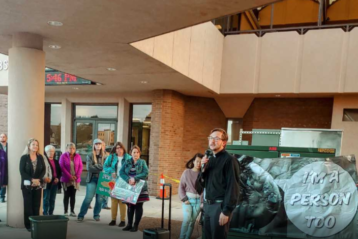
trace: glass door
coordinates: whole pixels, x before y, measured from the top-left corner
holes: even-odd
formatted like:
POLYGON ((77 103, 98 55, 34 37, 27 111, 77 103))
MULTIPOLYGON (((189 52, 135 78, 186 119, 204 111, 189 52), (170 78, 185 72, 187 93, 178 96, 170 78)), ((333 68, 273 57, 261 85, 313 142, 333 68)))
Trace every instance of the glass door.
POLYGON ((116 130, 117 122, 113 121, 109 121, 111 122, 96 122, 96 132, 97 138, 101 139, 105 144, 106 146, 106 151, 109 153, 114 145, 116 141, 116 130))
POLYGON ((134 145, 138 145, 141 149, 141 158, 147 161, 147 165, 149 165, 149 152, 150 142, 151 122, 151 118, 152 104, 131 104, 131 125, 130 138, 129 143, 130 141, 129 149, 134 145))
POLYGON ((106 151, 110 152, 116 141, 117 132, 116 127, 117 129, 117 121, 110 120, 104 121, 106 120, 88 120, 76 119, 74 126, 74 142, 76 145, 77 153, 81 155, 82 160, 85 164, 86 160, 86 156, 92 152, 93 140, 97 138, 101 139, 106 145, 106 151))
POLYGON ((83 120, 76 120, 74 126, 74 142, 76 145, 77 153, 80 154, 81 158, 84 163, 86 162, 86 157, 91 151, 93 143, 94 137, 94 131, 95 121, 83 120))

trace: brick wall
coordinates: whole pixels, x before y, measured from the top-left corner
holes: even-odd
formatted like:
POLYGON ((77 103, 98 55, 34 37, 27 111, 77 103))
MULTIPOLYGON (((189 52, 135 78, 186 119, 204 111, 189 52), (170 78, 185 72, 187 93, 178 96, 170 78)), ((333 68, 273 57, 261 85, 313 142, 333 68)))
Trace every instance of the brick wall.
POLYGON ((208 146, 208 142, 207 138, 209 135, 211 130, 218 127, 226 129, 226 123, 227 119, 214 99, 197 97, 186 97, 185 112, 185 135, 184 139, 185 143, 183 146, 183 165, 197 153, 204 153, 208 146))
MULTIPOLYGON (((203 152, 207 147, 207 137, 211 129, 217 127, 226 127, 226 118, 215 101, 216 100, 197 97, 189 97, 173 91, 165 90, 159 90, 154 92, 154 97, 152 105, 152 122, 151 135, 150 158, 150 171, 148 183, 149 189, 151 195, 158 195, 159 183, 159 175, 162 173, 172 178, 179 179, 185 168, 185 163, 197 152, 203 152)), ((177 194, 178 184, 166 178, 166 182, 172 183, 173 187, 173 194, 177 194)))
MULTIPOLYGON (((243 129, 246 131, 250 131, 253 129, 281 129, 282 127, 301 128, 322 128, 327 129, 331 128, 331 124, 333 108, 333 98, 284 98, 280 99, 268 98, 256 98, 253 102, 243 118, 243 129)), ((251 135, 244 135, 242 139, 251 141, 251 135)))
POLYGON ((0 94, 0 133, 4 132, 5 133, 7 134, 8 130, 8 111, 7 113, 8 107, 8 97, 9 96, 0 94))
POLYGON ((150 160, 149 163, 149 168, 150 168, 148 184, 149 191, 151 195, 155 195, 156 185, 158 184, 159 164, 160 152, 159 148, 161 140, 161 130, 162 112, 163 96, 164 92, 159 90, 154 92, 153 97, 152 103, 151 122, 150 146, 149 155, 150 160))

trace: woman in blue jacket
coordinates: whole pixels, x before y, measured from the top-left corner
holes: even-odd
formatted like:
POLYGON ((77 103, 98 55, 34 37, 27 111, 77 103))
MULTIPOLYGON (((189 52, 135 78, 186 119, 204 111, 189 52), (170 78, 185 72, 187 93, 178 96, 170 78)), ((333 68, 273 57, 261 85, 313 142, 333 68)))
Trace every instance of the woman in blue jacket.
POLYGON ((127 204, 128 223, 126 227, 122 230, 127 231, 135 232, 138 230, 138 226, 141 220, 143 213, 143 204, 145 201, 149 201, 149 196, 147 186, 148 168, 145 160, 139 158, 141 153, 140 148, 135 144, 131 149, 131 154, 132 158, 125 160, 124 164, 120 171, 120 177, 131 185, 134 185, 141 180, 145 180, 145 183, 140 194, 136 204, 135 205, 131 204, 127 204), (135 221, 133 226, 134 213, 135 215, 135 221))
MULTIPOLYGON (((121 142, 117 142, 112 149, 109 156, 108 157, 105 162, 103 168, 104 168, 104 172, 108 174, 112 174, 112 177, 115 179, 119 177, 120 175, 120 170, 125 161, 131 159, 130 155, 126 153, 126 150, 124 146, 121 142)), ((120 200, 115 198, 111 198, 111 211, 112 219, 110 223, 109 222, 109 226, 113 226, 116 225, 116 221, 118 210, 119 206, 121 220, 118 226, 120 227, 124 227, 125 225, 126 209, 126 205, 120 200)))

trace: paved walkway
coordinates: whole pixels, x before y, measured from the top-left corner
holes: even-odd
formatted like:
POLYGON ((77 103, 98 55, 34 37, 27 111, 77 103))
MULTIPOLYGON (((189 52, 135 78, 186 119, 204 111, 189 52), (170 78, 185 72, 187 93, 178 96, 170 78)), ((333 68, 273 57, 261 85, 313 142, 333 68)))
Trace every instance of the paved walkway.
MULTIPOLYGON (((79 223, 76 218, 70 218, 68 225, 67 239, 88 239, 92 238, 103 239, 121 238, 128 239, 143 239, 143 233, 139 231, 134 233, 132 232, 125 232, 120 228, 116 226, 109 227, 108 224, 111 220, 111 210, 101 210, 101 221, 97 222, 93 220, 93 210, 90 209, 83 222, 79 223)), ((27 239, 31 238, 31 234, 24 229, 12 228, 6 226, 7 203, 0 203, 0 218, 2 221, 0 224, 0 239, 27 239)), ((151 196, 151 201, 144 204, 144 216, 146 217, 161 218, 161 201, 151 196)), ((182 216, 181 203, 177 195, 174 195, 172 203, 172 220, 182 220, 182 216)), ((76 194, 76 203, 75 212, 78 213, 85 195, 85 187, 81 186, 81 190, 76 194)), ((63 194, 57 194, 55 210, 55 215, 59 215, 63 214, 63 194)), ((166 210, 168 205, 168 201, 166 201, 166 210)), ((94 206, 94 200, 91 205, 94 206)), ((109 200, 109 207, 110 205, 110 198, 109 200)))

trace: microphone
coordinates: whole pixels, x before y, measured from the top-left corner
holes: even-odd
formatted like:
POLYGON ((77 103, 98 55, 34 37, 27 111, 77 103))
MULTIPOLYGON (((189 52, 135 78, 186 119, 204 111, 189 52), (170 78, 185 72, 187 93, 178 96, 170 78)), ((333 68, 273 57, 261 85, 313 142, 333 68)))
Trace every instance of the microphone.
MULTIPOLYGON (((206 154, 207 158, 211 158, 209 157, 213 156, 213 153, 211 149, 207 149, 204 154, 205 156, 206 154)), ((202 171, 205 167, 207 165, 204 163, 202 163, 201 167, 202 171)))

